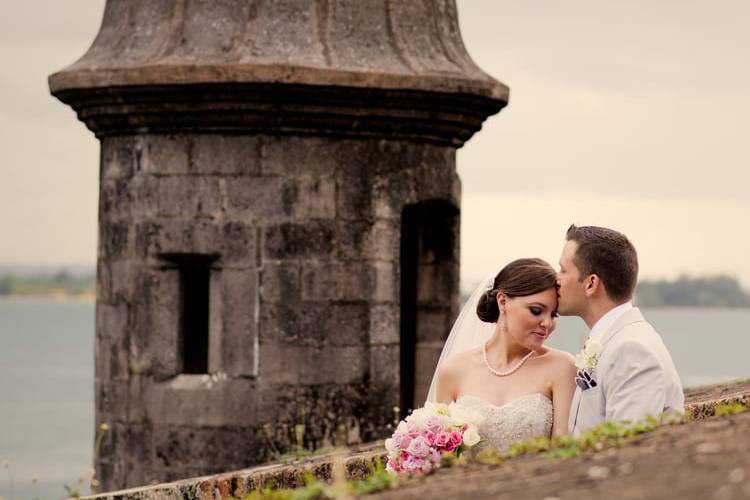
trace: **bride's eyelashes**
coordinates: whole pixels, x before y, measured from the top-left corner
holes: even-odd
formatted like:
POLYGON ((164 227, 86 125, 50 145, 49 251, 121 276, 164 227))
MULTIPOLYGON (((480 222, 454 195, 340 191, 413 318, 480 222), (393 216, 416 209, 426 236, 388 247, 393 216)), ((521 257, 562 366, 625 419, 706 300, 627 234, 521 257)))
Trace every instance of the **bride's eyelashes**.
MULTIPOLYGON (((529 309, 534 316, 540 316, 544 311, 545 310, 541 307, 535 306, 530 306, 529 309)), ((556 310, 550 315, 553 319, 557 318, 559 315, 556 310)))

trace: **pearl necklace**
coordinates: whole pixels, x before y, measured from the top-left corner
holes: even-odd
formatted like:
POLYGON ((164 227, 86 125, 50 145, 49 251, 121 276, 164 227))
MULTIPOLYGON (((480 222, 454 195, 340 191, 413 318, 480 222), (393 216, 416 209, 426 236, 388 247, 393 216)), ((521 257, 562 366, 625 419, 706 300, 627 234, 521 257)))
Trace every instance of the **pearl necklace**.
POLYGON ((500 377, 508 376, 516 372, 536 351, 531 351, 526 355, 512 368, 506 371, 499 371, 494 369, 490 364, 487 358, 487 343, 483 343, 483 356, 484 362, 489 371, 493 374, 500 377))

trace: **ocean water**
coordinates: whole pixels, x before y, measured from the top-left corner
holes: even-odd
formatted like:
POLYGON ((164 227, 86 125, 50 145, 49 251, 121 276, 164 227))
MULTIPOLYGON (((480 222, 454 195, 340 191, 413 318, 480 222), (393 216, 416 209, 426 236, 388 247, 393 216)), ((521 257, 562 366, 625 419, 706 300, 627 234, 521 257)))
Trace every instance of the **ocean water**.
MULTIPOLYGON (((670 352, 684 387, 691 387, 722 382, 740 378, 750 378, 750 364, 747 359, 750 348, 750 309, 668 308, 651 309, 645 308, 641 312, 659 333, 670 352)), ((559 317, 557 328, 546 344, 572 353, 578 352, 588 333, 588 328, 580 318, 559 317)))
POLYGON ((63 484, 73 485, 79 478, 87 475, 91 467, 93 435, 94 307, 93 303, 72 303, 38 300, 11 300, 0 300, 0 495, 6 499, 61 498, 67 496, 63 484))
MULTIPOLYGON (((0 497, 7 499, 54 499, 66 497, 63 484, 73 485, 90 471, 94 436, 93 423, 93 375, 94 305, 90 303, 72 303, 38 300, 11 300, 0 300, 0 497)), ((644 314, 661 334, 674 359, 684 385, 692 386, 750 377, 750 363, 745 359, 750 351, 750 309, 680 309, 644 309, 644 314)), ((586 325, 578 318, 560 318, 557 329, 548 342, 550 346, 576 353, 587 333, 586 325)))

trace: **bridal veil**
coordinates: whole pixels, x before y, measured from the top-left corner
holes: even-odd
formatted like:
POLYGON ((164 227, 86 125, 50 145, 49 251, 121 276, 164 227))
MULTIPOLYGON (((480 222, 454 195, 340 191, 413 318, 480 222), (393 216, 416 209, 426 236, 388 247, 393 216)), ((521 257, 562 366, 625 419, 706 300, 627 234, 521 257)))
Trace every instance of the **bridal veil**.
POLYGON ((494 274, 482 280, 472 293, 462 308, 455 322, 445 343, 433 376, 426 402, 437 402, 437 376, 443 362, 454 354, 466 351, 479 346, 488 341, 496 327, 496 323, 489 323, 481 321, 476 312, 478 303, 483 294, 492 288, 495 276, 494 274))

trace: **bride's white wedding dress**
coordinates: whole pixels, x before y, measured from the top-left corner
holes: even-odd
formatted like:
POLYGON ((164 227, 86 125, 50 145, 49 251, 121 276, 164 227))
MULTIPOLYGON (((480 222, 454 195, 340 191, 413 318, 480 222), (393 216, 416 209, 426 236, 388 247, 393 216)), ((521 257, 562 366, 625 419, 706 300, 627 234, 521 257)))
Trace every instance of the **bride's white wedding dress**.
POLYGON ((495 405, 478 397, 470 395, 462 395, 456 400, 455 404, 478 413, 485 419, 479 429, 480 436, 485 439, 490 446, 502 452, 508 451, 512 443, 522 441, 529 438, 543 436, 550 437, 553 423, 553 406, 551 401, 545 394, 535 393, 519 397, 501 406, 495 405))
MULTIPOLYGON (((551 435, 553 420, 553 403, 547 396, 539 392, 519 397, 501 406, 496 405, 472 395, 462 395, 456 400, 455 404, 479 413, 485 420, 479 427, 479 432, 489 445, 501 451, 507 451, 512 443, 535 437, 551 435)), ((453 354, 465 351, 480 346, 489 339, 496 325, 480 321, 476 313, 476 306, 483 293, 492 287, 494 279, 494 274, 483 280, 473 292, 462 309, 446 341, 433 377, 427 398, 427 402, 435 402, 437 398, 437 374, 442 363, 453 354)))

